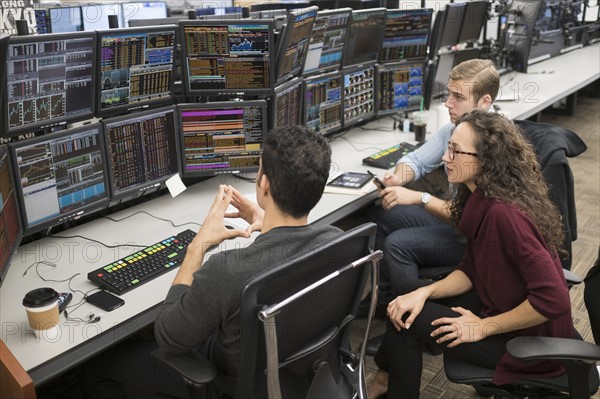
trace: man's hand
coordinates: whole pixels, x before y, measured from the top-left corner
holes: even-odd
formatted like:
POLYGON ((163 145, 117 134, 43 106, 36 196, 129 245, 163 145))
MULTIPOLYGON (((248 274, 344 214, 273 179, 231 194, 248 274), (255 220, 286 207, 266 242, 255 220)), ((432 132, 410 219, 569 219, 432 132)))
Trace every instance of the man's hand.
POLYGON ((381 198, 381 202, 382 206, 385 210, 389 210, 395 206, 400 205, 419 205, 421 202, 421 193, 401 186, 391 186, 379 191, 379 195, 381 198))
POLYGON ((245 231, 248 235, 255 231, 261 231, 264 217, 264 210, 255 203, 250 201, 236 190, 232 188, 233 195, 232 197, 231 204, 238 209, 238 212, 225 213, 225 217, 230 218, 241 218, 250 224, 245 231))
POLYGON ((192 243, 192 246, 197 241, 202 243, 203 247, 218 245, 225 240, 240 237, 249 237, 248 232, 235 229, 227 229, 224 223, 225 213, 232 200, 234 190, 232 186, 220 185, 219 190, 203 223, 192 243))
POLYGON ((440 337, 435 341, 439 344, 450 341, 447 347, 450 348, 457 346, 463 343, 468 343, 477 342, 486 337, 485 332, 485 328, 483 320, 468 310, 461 307, 451 307, 452 310, 461 315, 458 317, 446 317, 437 319, 432 322, 432 326, 440 326, 431 333, 431 337, 440 337))

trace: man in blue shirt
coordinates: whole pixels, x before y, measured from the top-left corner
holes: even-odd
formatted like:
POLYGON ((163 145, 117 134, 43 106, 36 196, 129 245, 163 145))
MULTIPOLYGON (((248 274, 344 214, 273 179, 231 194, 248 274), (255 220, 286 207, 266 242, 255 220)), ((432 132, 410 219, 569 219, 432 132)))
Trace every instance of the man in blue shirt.
POLYGON ((462 257, 465 246, 464 237, 448 223, 449 211, 449 201, 437 198, 426 192, 415 191, 403 186, 421 178, 426 174, 442 166, 442 158, 455 127, 454 123, 465 113, 478 109, 490 110, 499 90, 499 74, 491 60, 474 59, 464 62, 454 67, 449 76, 448 96, 444 104, 448 109, 451 123, 444 125, 437 134, 415 151, 403 157, 398 163, 393 173, 388 171, 382 180, 387 188, 380 190, 381 206, 373 207, 372 218, 378 225, 376 248, 384 251, 384 257, 381 267, 380 289, 378 303, 387 305, 395 290, 395 283, 408 279, 418 279, 420 267, 434 267, 455 266, 462 257))

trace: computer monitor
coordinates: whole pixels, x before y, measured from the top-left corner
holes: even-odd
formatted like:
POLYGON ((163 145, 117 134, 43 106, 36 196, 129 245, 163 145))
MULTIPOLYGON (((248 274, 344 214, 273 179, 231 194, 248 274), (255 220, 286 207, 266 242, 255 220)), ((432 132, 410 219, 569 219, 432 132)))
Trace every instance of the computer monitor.
POLYGON ((93 116, 95 103, 94 92, 96 80, 95 64, 96 60, 95 43, 96 35, 92 32, 77 32, 73 33, 24 36, 11 36, 7 60, 7 84, 1 89, 5 90, 5 105, 2 120, 6 121, 6 133, 10 136, 25 132, 31 132, 63 123, 88 119, 93 116))
POLYGON ((283 84, 276 87, 268 108, 271 115, 269 119, 270 124, 268 129, 285 126, 292 126, 301 124, 302 114, 302 90, 303 80, 300 78, 295 78, 283 84))
POLYGON ((102 30, 106 30, 110 28, 109 23, 109 15, 117 15, 118 27, 120 28, 124 27, 123 16, 121 9, 121 5, 117 3, 96 3, 92 4, 82 5, 83 30, 87 31, 102 30))
POLYGON ((481 49, 474 47, 472 48, 468 48, 458 51, 453 51, 439 54, 437 59, 435 71, 435 76, 433 84, 432 93, 433 97, 439 97, 444 95, 446 91, 450 72, 454 67, 467 60, 479 58, 481 53, 481 49))
POLYGON ((352 14, 347 37, 343 54, 343 67, 377 61, 381 47, 385 28, 385 22, 386 8, 374 8, 363 10, 354 10, 352 14))
POLYGON ((376 68, 377 78, 377 116, 400 112, 418 110, 424 102, 424 93, 425 95, 424 80, 425 70, 426 64, 424 60, 378 65, 376 68))
POLYGON ((465 3, 448 3, 443 13, 437 16, 439 17, 443 16, 438 45, 438 49, 444 47, 455 45, 459 43, 460 31, 462 26, 466 8, 465 3))
POLYGON ((77 6, 73 6, 71 7, 53 7, 48 9, 49 15, 49 31, 53 33, 64 33, 82 31, 83 29, 83 24, 81 12, 81 7, 77 6))
POLYGON ((99 79, 97 94, 98 109, 97 116, 104 116, 142 107, 173 103, 173 68, 174 56, 176 48, 175 39, 177 28, 174 24, 155 27, 114 29, 102 31, 98 31, 99 79))
POLYGON ((103 136, 101 124, 91 124, 84 126, 13 143, 10 145, 13 157, 15 174, 24 228, 27 234, 73 220, 106 207, 109 200, 103 136))
POLYGON ((36 23, 36 30, 38 34, 44 34, 49 33, 49 25, 48 21, 49 17, 47 9, 35 9, 34 11, 36 23))
POLYGON ((23 236, 19 211, 17 203, 17 195, 12 177, 14 177, 7 147, 3 145, 0 148, 0 284, 1 286, 8 269, 12 258, 16 252, 23 236))
POLYGON ((128 27, 141 27, 152 26, 173 25, 177 25, 180 21, 188 18, 180 14, 180 16, 175 16, 157 19, 128 19, 128 27))
MULTIPOLYGON (((8 47, 10 40, 10 34, 0 32, 0 65, 6 65, 7 56, 8 52, 8 47)), ((0 74, 0 110, 4 110, 4 103, 5 91, 1 88, 5 87, 6 81, 6 72, 4 68, 0 74)), ((6 129, 4 124, 0 122, 0 129, 6 129)), ((2 115, 6 115, 5 113, 2 115)))
POLYGON ((374 117, 375 113, 375 65, 367 65, 369 66, 350 67, 343 69, 343 127, 345 128, 374 117))
POLYGON ((541 11, 543 0, 514 0, 510 3, 508 15, 508 24, 526 25, 529 36, 533 34, 533 29, 541 11))
POLYGON ((178 104, 178 111, 180 119, 182 166, 184 177, 207 177, 219 174, 257 172, 259 165, 264 137, 267 127, 267 119, 266 100, 255 100, 251 101, 238 101, 190 104, 178 104))
POLYGON ((386 26, 381 51, 379 57, 381 63, 400 61, 410 59, 424 58, 427 57, 427 47, 431 25, 433 9, 417 9, 415 10, 388 10, 386 16, 386 26))
POLYGON ((159 188, 167 179, 180 172, 180 158, 178 148, 178 138, 177 117, 175 107, 169 106, 103 120, 104 131, 107 151, 107 161, 112 200, 136 197, 145 193, 154 191, 159 188))
POLYGON ((168 16, 166 3, 161 1, 147 1, 145 2, 129 2, 121 3, 123 22, 123 26, 129 26, 128 22, 131 19, 156 19, 165 18, 168 16))
POLYGON ((179 23, 180 37, 182 41, 182 72, 184 80, 184 89, 187 96, 215 95, 234 94, 240 96, 270 95, 274 86, 274 53, 273 26, 271 21, 244 20, 240 21, 208 21, 186 20, 179 23))
POLYGON ((317 16, 318 7, 308 7, 310 8, 293 10, 288 15, 287 22, 283 31, 280 35, 276 60, 276 84, 280 84, 288 80, 301 74, 307 52, 309 41, 315 20, 317 16))
POLYGON ((337 71, 321 75, 305 78, 303 93, 304 102, 303 107, 303 123, 309 129, 324 135, 340 130, 342 127, 342 90, 343 86, 341 73, 337 71))
POLYGON ((487 20, 487 8, 488 4, 486 0, 481 1, 470 1, 466 3, 466 7, 460 32, 458 41, 459 43, 466 42, 474 42, 478 41, 483 27, 487 20))
POLYGON ((328 71, 341 69, 343 51, 347 35, 348 25, 353 10, 349 8, 343 8, 343 9, 320 11, 317 15, 310 38, 307 54, 303 70, 303 75, 320 74, 328 71))

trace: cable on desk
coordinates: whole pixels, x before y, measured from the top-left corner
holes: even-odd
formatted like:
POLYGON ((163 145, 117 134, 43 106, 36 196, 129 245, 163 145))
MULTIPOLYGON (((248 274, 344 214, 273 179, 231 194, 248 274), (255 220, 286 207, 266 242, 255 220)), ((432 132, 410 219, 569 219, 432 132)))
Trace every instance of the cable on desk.
POLYGON ((97 243, 107 248, 133 247, 137 247, 142 248, 148 247, 150 245, 142 245, 130 243, 131 244, 125 244, 109 245, 97 240, 86 237, 80 235, 70 236, 60 236, 54 235, 53 238, 71 239, 78 238, 97 243))
POLYGON ((203 225, 202 224, 194 222, 188 222, 181 224, 176 225, 172 220, 158 217, 149 213, 146 211, 138 211, 130 215, 124 217, 120 219, 116 219, 108 216, 103 217, 107 219, 117 223, 129 218, 130 218, 138 214, 145 214, 153 218, 163 221, 168 222, 175 228, 191 224, 197 225, 201 227, 203 225))
POLYGON ((256 177, 253 178, 239 175, 234 175, 235 178, 238 178, 242 180, 248 181, 252 183, 256 183, 256 177))
POLYGON ((345 141, 356 151, 360 152, 368 150, 382 151, 382 148, 372 146, 361 149, 357 148, 351 141, 346 138, 342 136, 337 136, 341 139, 345 141))

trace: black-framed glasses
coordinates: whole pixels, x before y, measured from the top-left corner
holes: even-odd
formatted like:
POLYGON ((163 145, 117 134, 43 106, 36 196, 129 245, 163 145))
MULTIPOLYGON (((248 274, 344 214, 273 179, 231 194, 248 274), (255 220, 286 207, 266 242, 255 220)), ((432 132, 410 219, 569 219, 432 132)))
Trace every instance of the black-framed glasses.
POLYGON ((454 149, 451 145, 447 147, 449 158, 453 161, 455 157, 455 154, 462 154, 469 155, 473 156, 478 157, 478 154, 473 152, 467 152, 454 149))

